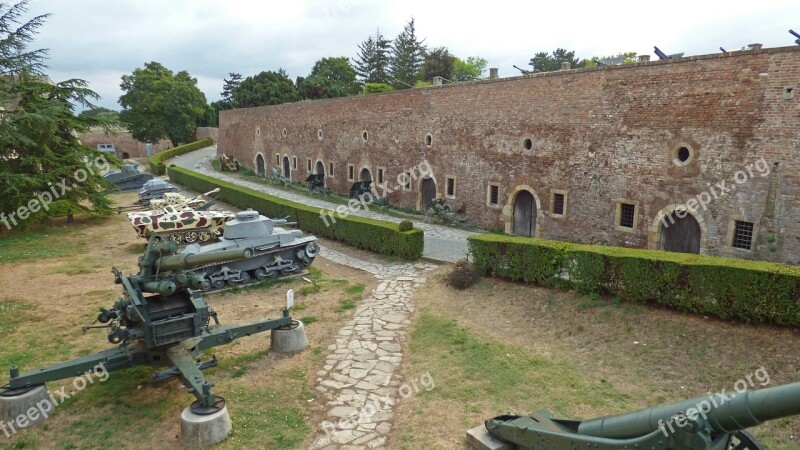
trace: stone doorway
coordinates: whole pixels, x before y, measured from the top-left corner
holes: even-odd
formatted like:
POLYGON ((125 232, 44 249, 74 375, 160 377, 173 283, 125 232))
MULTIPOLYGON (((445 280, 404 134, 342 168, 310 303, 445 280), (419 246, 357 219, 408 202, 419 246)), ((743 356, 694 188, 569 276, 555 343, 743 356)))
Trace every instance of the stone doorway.
POLYGON ((430 204, 436 197, 436 183, 431 177, 427 177, 421 180, 421 210, 425 211, 430 204))
POLYGON ((700 254, 702 231, 700 225, 693 215, 683 211, 681 215, 686 215, 682 218, 678 217, 678 211, 673 211, 664 217, 661 223, 661 249, 665 251, 700 254))
POLYGON ((263 156, 259 153, 256 157, 256 167, 257 171, 256 171, 258 176, 265 176, 265 162, 263 156))
POLYGON ((291 179, 291 170, 290 161, 288 157, 289 156, 284 156, 283 161, 283 176, 288 179, 291 179))
POLYGON ((533 196, 530 192, 523 190, 518 193, 514 201, 513 208, 513 234, 519 236, 534 237, 535 233, 537 213, 537 209, 535 200, 533 196))
POLYGON ((363 168, 360 173, 358 182, 359 181, 372 181, 371 173, 370 172, 367 168, 363 168))

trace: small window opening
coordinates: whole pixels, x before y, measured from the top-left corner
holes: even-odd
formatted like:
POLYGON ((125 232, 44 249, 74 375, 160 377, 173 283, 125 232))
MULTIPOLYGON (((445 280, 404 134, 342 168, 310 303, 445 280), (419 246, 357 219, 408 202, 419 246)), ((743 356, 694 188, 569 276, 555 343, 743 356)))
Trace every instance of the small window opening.
POLYGON ((560 215, 564 214, 564 203, 565 198, 564 194, 558 193, 553 193, 553 214, 560 215))
POLYGON ((740 221, 735 221, 735 228, 732 243, 733 247, 747 250, 751 250, 753 237, 754 225, 752 222, 740 221))
POLYGON ((526 150, 531 150, 532 148, 532 139, 528 138, 527 138, 523 140, 523 145, 526 150))
POLYGON ((450 197, 454 197, 455 193, 455 179, 453 178, 447 178, 446 181, 446 195, 450 197))
POLYGON ((489 204, 495 206, 493 205, 498 205, 499 201, 499 186, 495 185, 490 185, 489 200, 489 204))
POLYGON ((622 203, 620 213, 620 221, 619 226, 629 228, 633 228, 635 220, 635 205, 626 203, 622 203))

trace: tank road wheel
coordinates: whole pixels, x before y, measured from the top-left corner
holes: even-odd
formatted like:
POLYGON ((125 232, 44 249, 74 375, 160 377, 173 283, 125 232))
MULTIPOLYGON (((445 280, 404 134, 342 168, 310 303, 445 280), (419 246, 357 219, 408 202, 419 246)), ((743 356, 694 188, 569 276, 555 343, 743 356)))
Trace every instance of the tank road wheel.
POLYGON ((309 258, 313 258, 317 256, 319 252, 320 249, 318 244, 314 241, 312 241, 307 244, 305 248, 305 252, 306 254, 309 258))
POLYGON ((169 235, 168 236, 168 240, 180 243, 182 241, 182 237, 180 233, 173 233, 169 235))
POLYGON ((261 268, 254 270, 254 275, 257 280, 263 280, 267 278, 268 278, 267 272, 262 268, 261 268))
POLYGON ((209 231, 205 230, 199 232, 199 238, 200 242, 205 242, 211 239, 211 234, 209 231))
POLYGON ((184 236, 186 242, 189 243, 193 243, 197 241, 199 236, 197 231, 188 231, 184 236))
POLYGON ((225 287, 225 281, 221 279, 220 279, 213 281, 213 283, 212 284, 215 289, 221 289, 225 287))
POLYGON ((291 264, 291 266, 281 269, 281 273, 284 277, 285 276, 298 271, 301 267, 298 263, 293 261, 291 264))
POLYGON ((251 277, 249 273, 246 271, 242 271, 239 278, 236 283, 239 284, 245 284, 251 281, 251 277))
POLYGON ((765 450, 755 438, 746 430, 741 430, 734 433, 733 434, 730 440, 727 448, 730 450, 765 450))

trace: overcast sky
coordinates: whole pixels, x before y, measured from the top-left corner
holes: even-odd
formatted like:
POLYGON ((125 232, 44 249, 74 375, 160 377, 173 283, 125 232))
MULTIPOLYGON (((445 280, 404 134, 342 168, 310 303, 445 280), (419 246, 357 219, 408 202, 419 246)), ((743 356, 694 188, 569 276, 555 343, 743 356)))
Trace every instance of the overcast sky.
POLYGON ((720 1, 686 0, 654 1, 594 1, 590 2, 485 0, 476 2, 433 0, 331 0, 231 1, 205 0, 31 0, 30 14, 52 13, 33 46, 50 49, 49 73, 54 82, 72 78, 84 78, 102 97, 99 105, 118 110, 120 77, 149 61, 157 61, 174 71, 189 70, 210 102, 219 99, 223 78, 233 71, 248 77, 263 70, 286 69, 290 77, 306 76, 317 59, 328 56, 356 57, 358 44, 379 28, 387 38, 394 38, 412 15, 416 20, 417 32, 429 47, 447 46, 459 58, 475 55, 487 58, 490 67, 499 67, 500 77, 518 75, 515 64, 525 69, 534 52, 551 51, 559 47, 574 50, 579 58, 610 55, 628 51, 652 55, 654 44, 668 54, 683 52, 687 55, 716 53, 721 46, 730 51, 754 42, 770 47, 795 45, 789 29, 800 31, 800 0, 720 1))

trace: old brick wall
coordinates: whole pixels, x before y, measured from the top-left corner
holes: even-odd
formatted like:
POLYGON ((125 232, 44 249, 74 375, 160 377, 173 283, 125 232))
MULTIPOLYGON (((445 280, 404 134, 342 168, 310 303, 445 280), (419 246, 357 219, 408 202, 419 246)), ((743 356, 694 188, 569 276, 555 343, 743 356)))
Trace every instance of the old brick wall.
MULTIPOLYGON (((92 132, 79 134, 78 138, 81 140, 82 144, 91 148, 97 148, 97 144, 115 144, 116 157, 122 159, 126 153, 128 158, 135 158, 146 157, 146 144, 133 138, 130 132, 122 130, 115 133, 106 133, 101 130, 92 130, 92 132)), ((160 151, 172 148, 170 140, 163 140, 154 145, 153 149, 154 153, 160 151)))
POLYGON ((397 176, 427 160, 433 169, 438 196, 444 195, 446 177, 455 177, 455 198, 447 201, 456 206, 464 205, 468 216, 485 226, 509 228, 515 197, 520 190, 529 190, 537 200, 537 236, 545 238, 579 242, 657 248, 659 240, 658 213, 704 193, 717 197, 694 214, 703 229, 702 253, 800 263, 800 95, 787 94, 787 88, 797 89, 800 82, 800 46, 719 54, 596 69, 582 69, 381 94, 220 112, 219 149, 255 169, 257 155, 263 155, 267 168, 277 165, 276 155, 299 160, 291 178, 301 181, 307 176, 307 158, 323 162, 327 173, 331 162, 336 172, 327 182, 336 192, 349 190, 348 165, 353 163, 356 177, 366 167, 375 181, 378 167, 383 168, 390 188, 389 201, 415 207, 420 205, 420 180, 413 181, 411 191, 397 190, 397 176), (753 250, 733 249, 729 243, 733 219, 754 222, 759 229, 753 250), (615 215, 618 199, 637 204, 637 225, 625 232, 616 226, 615 215), (551 216, 551 190, 566 191, 567 209, 565 217, 551 216), (500 205, 487 206, 488 183, 499 184, 500 205), (680 146, 692 151, 688 164, 679 167, 673 160, 680 146), (759 170, 761 157, 769 165, 769 176, 759 170), (734 182, 739 170, 746 175, 741 185, 734 182), (531 139, 531 150, 525 149, 525 139, 531 139))

